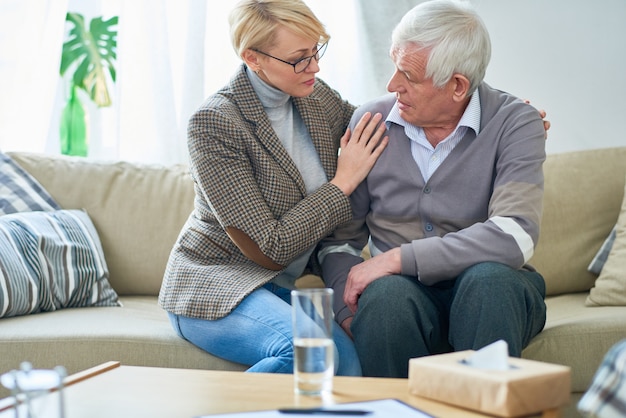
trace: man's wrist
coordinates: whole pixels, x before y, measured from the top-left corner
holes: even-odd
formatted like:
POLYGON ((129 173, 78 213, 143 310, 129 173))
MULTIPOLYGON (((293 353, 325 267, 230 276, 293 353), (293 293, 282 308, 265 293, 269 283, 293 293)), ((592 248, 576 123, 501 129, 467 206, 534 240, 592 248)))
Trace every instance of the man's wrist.
POLYGON ((419 272, 416 260, 414 256, 412 244, 408 244, 402 244, 400 248, 400 274, 419 277, 419 272))

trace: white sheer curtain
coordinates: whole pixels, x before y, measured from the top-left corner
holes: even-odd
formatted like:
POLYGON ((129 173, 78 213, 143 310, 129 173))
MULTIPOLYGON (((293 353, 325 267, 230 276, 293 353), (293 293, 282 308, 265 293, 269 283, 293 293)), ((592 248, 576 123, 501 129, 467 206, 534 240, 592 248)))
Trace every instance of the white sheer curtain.
MULTIPOLYGON (((8 64, 2 61, 0 82, 5 84, 0 102, 0 149, 59 153, 59 121, 66 94, 58 69, 65 28, 64 19, 67 10, 84 14, 86 21, 96 16, 119 16, 117 75, 112 107, 100 109, 85 99, 89 117, 89 158, 168 164, 187 162, 186 133, 188 118, 207 96, 226 84, 240 62, 231 47, 228 35, 227 15, 237 0, 208 1, 204 0, 29 0, 2 0, 0 9, 2 20, 23 23, 10 29, 0 24, 0 34, 8 40, 26 38, 27 42, 1 53, 0 57, 11 57, 8 64)), ((354 104, 360 104, 384 92, 388 70, 371 70, 371 65, 390 65, 387 54, 390 25, 383 20, 389 18, 381 11, 389 8, 378 5, 377 0, 305 0, 312 9, 325 24, 332 37, 328 51, 322 60, 320 76, 354 104), (370 46, 372 39, 379 39, 375 47, 370 46)))
POLYGON ((55 93, 59 77, 60 47, 64 34, 64 23, 68 0, 2 0, 0 4, 0 93, 0 150, 5 151, 20 149, 25 151, 40 152, 44 149, 53 109, 55 93))
MULTIPOLYGON (((187 162, 186 131, 188 119, 206 97, 227 83, 240 62, 231 47, 228 35, 227 15, 237 0, 226 0, 208 3, 204 0, 135 0, 121 3, 118 44, 117 119, 102 124, 103 131, 117 124, 117 136, 111 132, 105 133, 98 154, 103 157, 136 161, 166 163, 183 163, 187 162)), ((320 75, 351 101, 358 104, 371 97, 371 89, 362 87, 374 85, 365 81, 366 72, 361 72, 365 47, 355 48, 359 41, 356 23, 356 0, 333 2, 329 0, 310 0, 306 2, 327 26, 333 37, 331 47, 324 59, 320 75)))
MULTIPOLYGON (((171 21, 179 18, 184 19, 179 30, 195 29, 189 25, 196 22, 190 19, 185 19, 185 7, 180 7, 174 10, 168 9, 168 2, 163 0, 134 0, 124 2, 120 12, 120 19, 118 45, 118 84, 119 134, 117 146, 119 158, 126 160, 169 163, 181 160, 179 141, 179 126, 174 75, 171 63, 177 58, 174 53, 178 46, 175 38, 170 33, 171 21)), ((177 1, 178 6, 187 6, 189 2, 177 1)), ((185 32, 175 34, 184 37, 185 32)))

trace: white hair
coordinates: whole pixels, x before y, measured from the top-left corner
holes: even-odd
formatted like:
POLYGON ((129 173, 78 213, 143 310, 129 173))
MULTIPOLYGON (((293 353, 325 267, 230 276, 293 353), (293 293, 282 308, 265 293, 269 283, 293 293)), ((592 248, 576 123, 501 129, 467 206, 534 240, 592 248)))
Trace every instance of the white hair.
POLYGON ((468 78, 471 83, 468 96, 477 88, 484 78, 491 54, 491 44, 488 32, 483 21, 468 1, 452 0, 432 0, 420 4, 408 12, 401 20, 392 33, 392 50, 404 47, 408 44, 416 45, 421 49, 430 50, 426 71, 426 78, 432 78, 435 87, 443 87, 455 73, 461 74, 468 78))

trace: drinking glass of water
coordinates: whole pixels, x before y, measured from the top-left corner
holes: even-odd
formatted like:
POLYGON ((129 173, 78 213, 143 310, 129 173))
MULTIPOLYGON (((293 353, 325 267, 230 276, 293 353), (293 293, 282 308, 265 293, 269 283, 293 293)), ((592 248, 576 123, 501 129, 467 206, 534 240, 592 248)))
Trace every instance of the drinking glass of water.
POLYGON ((56 417, 65 418, 65 413, 63 390, 64 384, 63 380, 67 375, 65 368, 59 366, 52 370, 42 369, 33 369, 29 362, 23 362, 20 366, 20 370, 13 370, 0 376, 0 382, 5 387, 10 390, 14 399, 14 418, 56 417))
POLYGON ((300 394, 318 396, 332 391, 332 382, 334 371, 334 344, 332 336, 333 316, 332 306, 333 290, 328 288, 292 290, 291 294, 293 318, 293 333, 295 353, 294 375, 295 391, 300 394))

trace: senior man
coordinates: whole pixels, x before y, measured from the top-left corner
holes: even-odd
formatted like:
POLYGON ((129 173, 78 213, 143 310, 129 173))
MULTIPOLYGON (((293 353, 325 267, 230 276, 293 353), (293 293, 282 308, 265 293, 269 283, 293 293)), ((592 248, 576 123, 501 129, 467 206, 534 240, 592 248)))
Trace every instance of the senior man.
POLYGON ((353 125, 366 111, 385 115, 389 144, 370 173, 351 198, 353 219, 321 244, 319 256, 325 283, 336 290, 336 320, 352 333, 365 376, 407 377, 409 358, 460 350, 477 349, 500 339, 507 341, 510 355, 516 356, 545 325, 545 281, 528 263, 538 239, 543 195, 542 165, 545 159, 545 130, 538 111, 514 96, 488 86, 483 80, 491 53, 490 38, 483 22, 468 2, 437 0, 422 3, 408 12, 394 30, 390 55, 396 67, 387 89, 392 93, 362 106, 353 116, 353 125), (373 257, 365 261, 359 256, 368 240, 373 257))

